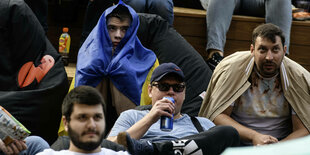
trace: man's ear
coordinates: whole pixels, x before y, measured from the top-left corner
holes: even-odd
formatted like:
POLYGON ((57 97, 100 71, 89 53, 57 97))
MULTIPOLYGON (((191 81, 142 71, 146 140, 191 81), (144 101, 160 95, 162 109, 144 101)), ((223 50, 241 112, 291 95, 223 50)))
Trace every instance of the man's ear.
POLYGON ((284 56, 286 54, 287 50, 287 46, 285 44, 283 49, 284 51, 284 56))
POLYGON ((68 123, 69 123, 64 115, 63 117, 62 115, 62 118, 64 126, 65 131, 68 132, 68 123))
POLYGON ((254 55, 254 50, 255 48, 253 44, 252 43, 250 47, 251 55, 254 55))
POLYGON ((150 83, 148 86, 148 94, 151 99, 152 97, 152 87, 150 83))

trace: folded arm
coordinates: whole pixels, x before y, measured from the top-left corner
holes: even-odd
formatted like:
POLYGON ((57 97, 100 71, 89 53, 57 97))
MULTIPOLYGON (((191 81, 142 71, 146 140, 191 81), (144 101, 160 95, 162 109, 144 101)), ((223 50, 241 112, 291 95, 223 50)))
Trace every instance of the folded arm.
POLYGON ((270 135, 266 135, 259 133, 254 130, 244 126, 237 122, 233 119, 230 117, 233 107, 231 106, 224 111, 216 117, 215 116, 214 123, 217 125, 230 125, 237 129, 237 130, 239 133, 241 139, 245 141, 250 141, 254 144, 252 145, 262 145, 267 144, 274 143, 278 142, 277 138, 274 137, 270 135))
POLYGON ((309 133, 309 132, 303 124, 302 122, 296 114, 292 115, 292 122, 293 128, 293 132, 285 138, 280 141, 284 141, 297 138, 302 137, 310 134, 309 133))

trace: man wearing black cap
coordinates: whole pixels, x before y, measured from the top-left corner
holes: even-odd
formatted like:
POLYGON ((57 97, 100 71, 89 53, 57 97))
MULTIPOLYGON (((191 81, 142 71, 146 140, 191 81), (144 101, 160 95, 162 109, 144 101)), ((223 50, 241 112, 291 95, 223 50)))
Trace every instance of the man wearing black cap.
POLYGON ((239 135, 233 127, 223 126, 214 127, 214 125, 210 120, 200 117, 191 117, 186 114, 181 114, 180 112, 185 96, 185 92, 186 86, 183 72, 179 67, 172 63, 163 63, 155 69, 151 77, 151 82, 148 88, 148 93, 152 100, 152 106, 151 110, 137 111, 139 110, 128 110, 122 113, 121 114, 114 125, 107 139, 124 145, 127 147, 129 152, 133 154, 175 154, 179 153, 184 154, 219 154, 227 147, 237 145, 239 142, 239 135), (173 117, 173 129, 170 131, 164 131, 160 130, 160 117, 163 116, 173 117), (174 103, 163 97, 171 97, 176 101, 174 103))

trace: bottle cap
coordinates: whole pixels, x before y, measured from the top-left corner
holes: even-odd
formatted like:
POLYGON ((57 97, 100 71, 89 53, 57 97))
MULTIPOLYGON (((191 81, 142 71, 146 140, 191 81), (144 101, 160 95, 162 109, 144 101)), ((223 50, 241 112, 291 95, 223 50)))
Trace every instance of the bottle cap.
POLYGON ((70 30, 69 29, 68 27, 63 27, 63 32, 66 33, 70 30))

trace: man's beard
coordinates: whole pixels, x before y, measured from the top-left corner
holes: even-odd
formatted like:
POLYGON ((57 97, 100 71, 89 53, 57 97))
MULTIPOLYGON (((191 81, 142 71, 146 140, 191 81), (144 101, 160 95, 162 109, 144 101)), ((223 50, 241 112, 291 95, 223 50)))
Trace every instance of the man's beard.
POLYGON ((84 142, 83 142, 79 140, 80 138, 83 134, 83 132, 81 136, 73 130, 72 129, 69 124, 68 129, 68 134, 72 142, 77 148, 87 151, 91 151, 96 149, 101 143, 104 137, 104 133, 102 133, 101 136, 99 132, 98 134, 100 137, 98 141, 84 142))
POLYGON ((279 67, 278 67, 276 63, 272 62, 264 62, 261 67, 262 67, 262 71, 264 75, 271 76, 275 75, 277 72, 279 67), (274 68, 274 70, 270 71, 268 71, 268 68, 266 71, 265 66, 267 65, 275 67, 274 68))

